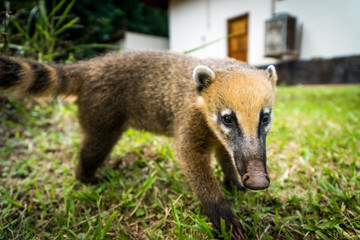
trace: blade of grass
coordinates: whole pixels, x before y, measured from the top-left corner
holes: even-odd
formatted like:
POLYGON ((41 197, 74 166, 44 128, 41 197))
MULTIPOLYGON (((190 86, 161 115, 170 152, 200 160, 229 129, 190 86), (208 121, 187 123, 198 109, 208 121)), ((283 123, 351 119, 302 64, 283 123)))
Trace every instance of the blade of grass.
POLYGON ((52 10, 48 16, 49 18, 53 17, 60 8, 64 5, 67 0, 61 0, 52 10))
POLYGON ((175 219, 175 223, 178 229, 177 230, 177 236, 179 240, 182 240, 184 238, 183 233, 183 226, 179 224, 176 224, 182 222, 183 220, 182 211, 182 207, 180 210, 180 218, 177 210, 174 205, 173 201, 171 201, 171 206, 173 218, 175 219))
POLYGON ((45 0, 40 0, 39 3, 40 20, 41 23, 40 23, 42 27, 48 31, 49 29, 49 19, 47 15, 47 10, 45 0))
POLYGON ((76 50, 92 48, 102 48, 115 49, 119 50, 123 49, 120 45, 106 44, 102 44, 94 43, 92 44, 81 44, 77 45, 74 47, 76 50))
POLYGON ((189 217, 195 222, 198 227, 198 229, 202 231, 205 234, 211 239, 215 238, 214 237, 212 233, 212 231, 213 229, 208 225, 206 221, 205 221, 200 217, 196 214, 190 211, 190 214, 193 215, 189 217))
POLYGON ((79 19, 80 18, 75 18, 73 19, 64 25, 59 29, 55 31, 54 36, 56 36, 63 32, 67 29, 74 25, 79 19))
POLYGON ((109 231, 110 228, 114 218, 115 218, 118 213, 116 210, 115 212, 113 212, 107 221, 101 233, 101 239, 103 239, 108 231, 109 231))
POLYGON ((40 7, 36 6, 30 11, 26 24, 26 32, 29 37, 31 30, 31 24, 32 22, 39 10, 39 8, 40 7))
POLYGON ((148 176, 144 183, 140 188, 138 192, 135 197, 137 199, 138 199, 142 196, 145 191, 151 187, 156 180, 157 179, 156 175, 156 171, 152 171, 152 173, 148 175, 148 176))
POLYGON ((67 16, 69 12, 73 6, 76 0, 72 0, 67 6, 64 11, 61 15, 59 19, 55 25, 54 29, 56 30, 60 27, 64 20, 67 16))

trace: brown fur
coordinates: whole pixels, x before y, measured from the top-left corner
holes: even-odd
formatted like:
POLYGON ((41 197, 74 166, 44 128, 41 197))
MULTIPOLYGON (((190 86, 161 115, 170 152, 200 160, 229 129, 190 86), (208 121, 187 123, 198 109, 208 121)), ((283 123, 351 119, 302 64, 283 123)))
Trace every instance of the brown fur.
MULTIPOLYGON (((243 238, 240 224, 227 205, 210 165, 210 155, 215 148, 217 158, 225 173, 225 184, 242 188, 239 179, 239 172, 241 177, 246 173, 265 172, 262 146, 266 143, 263 136, 260 140, 259 115, 263 108, 272 108, 274 101, 274 87, 276 79, 276 73, 270 69, 268 72, 251 68, 244 64, 230 59, 218 60, 211 59, 203 60, 179 54, 151 51, 115 53, 83 62, 67 65, 48 65, 0 57, 0 91, 10 94, 42 96, 55 95, 77 95, 79 108, 78 113, 79 121, 84 133, 79 162, 76 169, 76 176, 80 181, 93 182, 96 170, 111 150, 123 131, 129 126, 175 137, 176 145, 176 153, 182 169, 192 188, 200 200, 215 227, 219 229, 221 219, 225 219, 227 228, 233 227, 234 238, 243 238), (239 137, 231 137, 226 128, 213 116, 225 109, 231 109, 238 120, 239 137), (192 78, 193 70, 198 65, 207 65, 215 74, 215 80, 207 72, 199 74, 199 80, 196 85, 192 78)), ((231 129, 231 134, 236 134, 231 129)))

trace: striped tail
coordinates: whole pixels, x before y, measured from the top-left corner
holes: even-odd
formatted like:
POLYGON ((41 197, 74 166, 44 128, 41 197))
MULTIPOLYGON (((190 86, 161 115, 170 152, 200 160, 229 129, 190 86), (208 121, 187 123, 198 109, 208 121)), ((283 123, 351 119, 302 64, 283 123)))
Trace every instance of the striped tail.
POLYGON ((46 96, 69 95, 76 95, 79 91, 81 78, 77 77, 76 71, 72 71, 66 70, 71 66, 55 65, 51 65, 35 62, 26 61, 0 56, 0 93, 5 93, 6 95, 25 96, 46 96))

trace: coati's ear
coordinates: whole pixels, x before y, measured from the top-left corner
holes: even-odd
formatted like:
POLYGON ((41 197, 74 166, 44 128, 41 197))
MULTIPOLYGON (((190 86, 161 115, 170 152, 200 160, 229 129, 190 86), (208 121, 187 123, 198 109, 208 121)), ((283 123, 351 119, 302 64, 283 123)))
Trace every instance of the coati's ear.
POLYGON ((269 65, 267 68, 267 71, 269 75, 269 78, 273 86, 275 86, 278 79, 275 67, 273 65, 269 65))
POLYGON ((193 71, 193 79, 195 82, 198 92, 200 93, 210 85, 214 80, 216 76, 213 70, 206 66, 200 65, 196 67, 195 67, 193 71))

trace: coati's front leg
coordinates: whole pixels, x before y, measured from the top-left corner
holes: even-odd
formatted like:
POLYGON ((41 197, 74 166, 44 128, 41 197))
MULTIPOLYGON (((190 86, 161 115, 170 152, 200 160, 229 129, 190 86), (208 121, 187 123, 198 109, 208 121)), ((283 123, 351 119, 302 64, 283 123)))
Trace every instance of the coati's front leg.
POLYGON ((211 145, 208 140, 209 137, 213 138, 212 134, 203 126, 204 122, 200 122, 195 119, 193 121, 183 122, 176 137, 176 153, 183 171, 191 187, 201 202, 214 227, 219 231, 221 219, 225 220, 226 231, 229 231, 232 227, 232 233, 233 239, 245 239, 240 223, 232 212, 223 195, 210 164, 210 149, 211 145))
POLYGON ((242 185, 239 180, 239 175, 237 169, 236 169, 230 156, 226 150, 223 146, 223 145, 219 144, 216 149, 216 158, 222 169, 224 174, 224 184, 225 188, 229 191, 233 191, 233 187, 237 187, 237 190, 246 191, 246 188, 242 186, 242 185))

